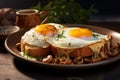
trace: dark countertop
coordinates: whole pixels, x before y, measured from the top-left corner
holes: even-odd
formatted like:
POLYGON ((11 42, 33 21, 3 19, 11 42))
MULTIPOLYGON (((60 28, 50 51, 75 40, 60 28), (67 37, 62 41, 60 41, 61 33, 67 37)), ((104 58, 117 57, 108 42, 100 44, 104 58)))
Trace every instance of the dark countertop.
MULTIPOLYGON (((117 61, 113 63, 103 66, 102 66, 98 68, 94 68, 83 70, 69 71, 71 70, 67 71, 61 70, 45 69, 40 67, 36 67, 29 64, 23 62, 15 58, 5 50, 2 50, 4 49, 3 46, 0 45, 2 49, 1 48, 0 51, 1 49, 0 56, 0 80, 119 80, 120 78, 120 61, 117 61)), ((91 25, 99 26, 110 29, 114 30, 118 32, 120 32, 120 23, 111 22, 105 23, 104 22, 100 23, 99 22, 97 23, 92 22, 91 25)))

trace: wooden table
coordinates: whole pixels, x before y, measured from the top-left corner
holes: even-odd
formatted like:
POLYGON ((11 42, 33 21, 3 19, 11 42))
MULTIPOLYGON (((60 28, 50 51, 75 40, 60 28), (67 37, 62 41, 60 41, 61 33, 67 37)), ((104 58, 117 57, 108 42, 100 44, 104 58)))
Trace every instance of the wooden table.
MULTIPOLYGON (((82 71, 68 71, 51 70, 44 69, 37 67, 32 66, 14 58, 13 56, 6 51, 5 50, 2 50, 0 53, 0 80, 119 80, 120 78, 120 61, 117 61, 115 62, 100 68, 95 68, 82 71)), ((116 31, 120 32, 120 23, 90 23, 93 25, 101 26, 107 28, 112 29, 116 31)), ((3 49, 4 49, 3 46, 1 46, 2 48, 3 49)))

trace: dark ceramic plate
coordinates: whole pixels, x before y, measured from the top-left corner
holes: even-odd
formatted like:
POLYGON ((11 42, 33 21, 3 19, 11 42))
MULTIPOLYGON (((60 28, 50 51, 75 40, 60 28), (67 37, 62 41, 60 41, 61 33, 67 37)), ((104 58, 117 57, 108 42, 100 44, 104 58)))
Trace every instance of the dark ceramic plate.
MULTIPOLYGON (((106 60, 94 63, 85 64, 75 65, 66 65, 50 64, 42 63, 38 61, 35 61, 29 60, 25 58, 19 54, 19 50, 16 48, 16 44, 20 42, 20 40, 21 36, 28 30, 23 30, 25 31, 20 31, 9 36, 5 41, 5 46, 6 48, 14 57, 23 61, 31 64, 32 65, 40 66, 43 67, 52 68, 56 69, 54 68, 61 69, 81 69, 90 68, 97 67, 105 65, 109 63, 112 63, 120 59, 120 55, 114 56, 116 57, 111 57, 106 60)), ((96 32, 104 34, 111 34, 113 37, 112 43, 113 41, 113 43, 117 43, 120 42, 120 33, 119 33, 115 31, 99 27, 88 25, 69 25, 67 26, 74 27, 72 26, 77 27, 84 27, 96 32)))

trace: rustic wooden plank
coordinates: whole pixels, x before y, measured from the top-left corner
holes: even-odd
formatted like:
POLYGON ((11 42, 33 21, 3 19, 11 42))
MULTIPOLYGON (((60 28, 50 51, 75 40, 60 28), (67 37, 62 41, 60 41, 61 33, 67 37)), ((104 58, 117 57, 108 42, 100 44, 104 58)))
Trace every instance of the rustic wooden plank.
POLYGON ((13 56, 12 56, 9 54, 4 53, 0 53, 0 80, 33 80, 31 78, 25 75, 18 70, 14 65, 13 60, 13 56))

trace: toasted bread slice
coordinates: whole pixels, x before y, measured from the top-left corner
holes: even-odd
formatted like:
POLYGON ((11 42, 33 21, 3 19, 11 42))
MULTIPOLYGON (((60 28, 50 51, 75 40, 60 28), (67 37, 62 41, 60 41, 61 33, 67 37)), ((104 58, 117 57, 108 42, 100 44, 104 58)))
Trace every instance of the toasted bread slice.
POLYGON ((44 48, 36 46, 35 46, 28 44, 21 39, 21 51, 24 52, 33 57, 44 57, 48 55, 50 51, 50 47, 44 48))
POLYGON ((71 48, 73 49, 68 48, 64 48, 56 47, 52 46, 51 49, 54 54, 60 56, 76 57, 80 57, 78 56, 84 57, 93 56, 91 55, 98 54, 98 56, 101 52, 105 54, 109 51, 111 43, 111 36, 109 36, 109 40, 106 40, 104 39, 100 41, 93 44, 91 44, 87 46, 80 48, 71 48))

